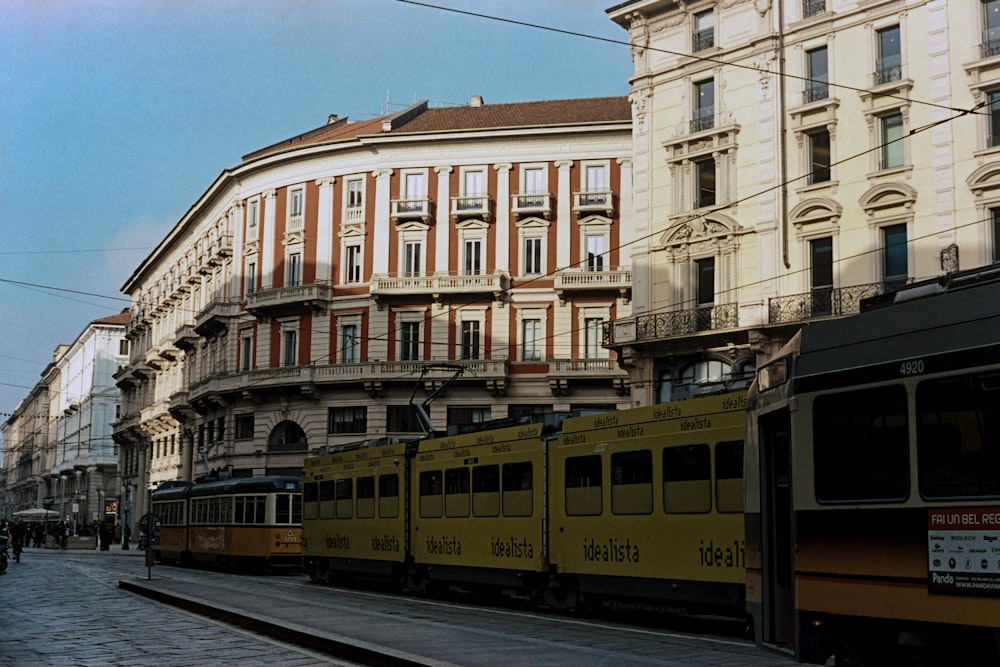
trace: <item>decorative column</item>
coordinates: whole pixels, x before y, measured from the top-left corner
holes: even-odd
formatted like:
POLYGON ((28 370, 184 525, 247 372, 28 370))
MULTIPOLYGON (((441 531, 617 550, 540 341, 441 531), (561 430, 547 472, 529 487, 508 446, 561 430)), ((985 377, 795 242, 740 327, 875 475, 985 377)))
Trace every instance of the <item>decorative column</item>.
POLYGON ((554 163, 558 170, 557 201, 556 234, 557 253, 556 262, 557 271, 570 267, 570 252, 573 242, 573 238, 571 226, 571 212, 572 194, 570 188, 570 170, 572 166, 572 161, 558 161, 554 163))
POLYGON ((390 179, 393 172, 389 169, 377 169, 371 173, 376 180, 375 205, 372 244, 372 273, 386 275, 389 270, 388 259, 389 255, 388 251, 390 239, 390 179))
POLYGON ((330 177, 314 181, 319 188, 317 226, 315 256, 317 282, 333 280, 333 236, 334 219, 333 210, 333 188, 336 178, 330 177))
POLYGON ((509 163, 494 164, 494 168, 497 172, 496 207, 495 259, 496 271, 510 273, 510 247, 509 238, 511 198, 510 189, 510 172, 513 165, 509 163))
POLYGON ((271 288, 277 285, 273 274, 274 266, 274 244, 276 205, 276 191, 272 189, 263 193, 264 205, 264 213, 260 231, 261 254, 260 267, 263 289, 271 288))
POLYGON ((435 235, 435 260, 434 273, 447 275, 451 272, 450 251, 450 238, 451 234, 450 215, 450 174, 454 171, 452 166, 440 166, 433 169, 438 175, 435 235))

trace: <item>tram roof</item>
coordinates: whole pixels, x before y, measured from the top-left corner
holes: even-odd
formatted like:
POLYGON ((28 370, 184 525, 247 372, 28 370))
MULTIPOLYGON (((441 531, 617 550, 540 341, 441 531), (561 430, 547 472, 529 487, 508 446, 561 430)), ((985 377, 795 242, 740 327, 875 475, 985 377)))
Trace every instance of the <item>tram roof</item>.
POLYGON ((805 389, 800 383, 828 375, 837 386, 900 377, 900 364, 920 359, 925 365, 924 372, 978 365, 1000 355, 1000 269, 957 275, 945 280, 922 283, 897 293, 894 303, 850 317, 813 324, 803 328, 798 356, 795 362, 795 376, 801 392, 805 389))

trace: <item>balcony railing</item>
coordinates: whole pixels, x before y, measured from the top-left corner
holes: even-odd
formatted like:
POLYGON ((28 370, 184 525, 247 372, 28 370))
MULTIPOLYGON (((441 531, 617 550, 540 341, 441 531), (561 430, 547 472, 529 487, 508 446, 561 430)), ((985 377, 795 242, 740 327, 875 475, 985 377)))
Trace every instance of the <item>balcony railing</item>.
POLYGON ((423 198, 410 198, 396 199, 392 200, 390 217, 394 219, 408 219, 413 218, 428 219, 431 214, 431 203, 429 199, 425 197, 423 198))
POLYGON ((560 298, 564 300, 566 292, 582 291, 587 292, 602 290, 617 290, 623 298, 630 298, 632 287, 632 274, 630 269, 618 269, 609 271, 560 271, 555 274, 554 281, 554 288, 560 298))
POLYGON ((304 227, 304 216, 300 214, 299 215, 289 216, 286 227, 286 231, 301 231, 304 227))
POLYGON ((221 330, 226 327, 230 319, 239 314, 241 306, 239 300, 227 299, 220 299, 212 302, 200 311, 195 318, 195 331, 202 337, 221 330))
POLYGON ((485 195, 476 195, 472 196, 456 196, 451 198, 451 215, 454 217, 482 217, 488 220, 491 212, 491 199, 485 195))
POLYGON ((345 221, 349 224, 356 224, 364 222, 365 217, 364 214, 364 206, 350 206, 345 209, 345 221))
POLYGON ((384 275, 373 275, 370 282, 370 293, 376 296, 392 296, 418 294, 431 294, 437 296, 450 293, 461 294, 489 292, 498 295, 508 288, 509 278, 505 273, 460 275, 446 274, 437 274, 425 276, 406 276, 396 277, 384 275))
POLYGON ((620 344, 653 341, 689 335, 701 332, 731 329, 739 327, 739 304, 733 303, 701 307, 690 309, 648 314, 604 323, 602 345, 608 347, 620 344))
POLYGON ((608 358, 586 358, 582 359, 549 359, 549 375, 561 376, 570 378, 595 377, 617 377, 628 378, 628 372, 621 369, 616 359, 608 358))
POLYGON ((714 46, 714 27, 712 28, 708 28, 698 31, 694 31, 692 34, 692 52, 696 52, 711 48, 714 46))
POLYGON ((809 18, 824 13, 826 10, 826 0, 803 0, 803 18, 809 18))
POLYGON ((311 284, 266 288, 247 295, 247 309, 255 314, 265 312, 272 315, 321 310, 328 306, 333 297, 333 285, 327 281, 318 281, 311 284))
POLYGON ((771 298, 768 304, 768 323, 775 324, 797 322, 816 318, 847 315, 859 313, 861 299, 884 294, 886 290, 885 282, 868 284, 841 288, 820 288, 807 293, 771 298))
POLYGON ((690 124, 690 132, 692 134, 708 130, 714 128, 714 107, 710 107, 696 110, 690 124))
POLYGON ((981 58, 989 58, 1000 54, 1000 31, 993 29, 988 29, 983 31, 981 50, 981 58))
POLYGON ((876 70, 874 74, 874 85, 881 85, 902 80, 901 62, 899 56, 891 56, 893 57, 880 58, 876 64, 876 70))
POLYGON ((546 219, 550 217, 552 209, 551 200, 551 195, 548 193, 519 193, 512 196, 512 213, 516 215, 540 215, 546 219))
POLYGON ((829 98, 829 85, 825 82, 812 81, 807 83, 803 94, 803 104, 807 104, 821 100, 825 100, 829 98))
POLYGON ((614 210, 613 195, 612 191, 584 191, 573 193, 574 200, 573 211, 578 214, 594 213, 595 212, 603 213, 609 217, 612 216, 614 210))

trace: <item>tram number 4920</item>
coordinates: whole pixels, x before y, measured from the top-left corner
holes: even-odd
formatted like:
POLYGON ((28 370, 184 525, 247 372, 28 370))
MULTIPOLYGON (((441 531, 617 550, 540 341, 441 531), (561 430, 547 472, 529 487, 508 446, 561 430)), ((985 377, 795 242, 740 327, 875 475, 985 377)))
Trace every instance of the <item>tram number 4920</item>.
POLYGON ((920 359, 903 362, 900 367, 900 375, 905 376, 910 376, 924 373, 925 367, 924 361, 920 359))

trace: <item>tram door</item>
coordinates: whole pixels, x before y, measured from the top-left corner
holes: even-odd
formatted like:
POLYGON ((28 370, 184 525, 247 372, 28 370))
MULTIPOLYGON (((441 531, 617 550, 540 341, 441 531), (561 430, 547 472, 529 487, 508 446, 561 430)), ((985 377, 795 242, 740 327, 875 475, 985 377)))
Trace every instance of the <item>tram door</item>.
POLYGON ((792 644, 794 637, 794 618, 792 508, 790 445, 790 414, 787 407, 760 417, 758 425, 760 440, 761 458, 762 561, 763 567, 763 640, 776 644, 792 644))

